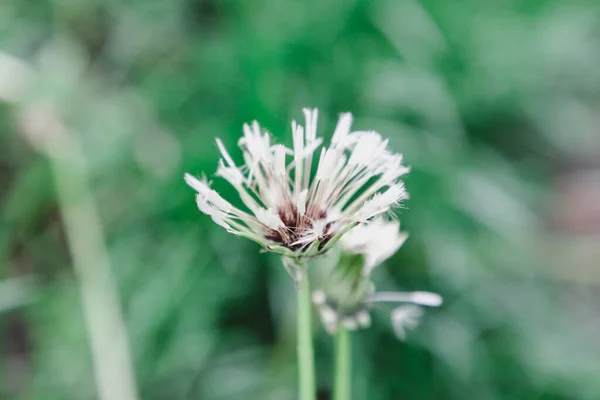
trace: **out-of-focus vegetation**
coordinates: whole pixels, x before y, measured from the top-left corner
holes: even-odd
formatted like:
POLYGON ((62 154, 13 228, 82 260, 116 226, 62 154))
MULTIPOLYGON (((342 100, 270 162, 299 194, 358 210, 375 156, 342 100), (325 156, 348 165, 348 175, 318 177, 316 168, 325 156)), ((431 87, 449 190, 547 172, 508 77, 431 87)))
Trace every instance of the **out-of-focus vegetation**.
MULTIPOLYGON (((301 106, 320 107, 319 132, 330 134, 339 112, 352 111, 357 129, 378 129, 413 168, 406 181, 411 198, 399 215, 403 228, 412 234, 403 249, 375 274, 379 289, 425 289, 443 294, 445 306, 430 312, 405 343, 395 340, 385 309, 374 312, 373 328, 354 335, 354 399, 600 399, 599 289, 600 182, 600 2, 594 0, 432 1, 219 1, 215 0, 55 1, 0 1, 0 51, 29 63, 36 72, 20 104, 0 104, 0 399, 92 399, 96 397, 88 335, 49 162, 22 133, 18 121, 27 106, 41 101, 53 104, 71 133, 81 142, 110 260, 127 325, 141 399, 294 399, 296 387, 293 284, 276 257, 259 253, 255 244, 227 234, 196 209, 193 193, 183 182, 183 173, 214 172, 218 154, 213 138, 217 135, 232 149, 244 123, 257 119, 281 141, 290 144, 290 119, 301 119, 301 106)), ((318 381, 325 400, 331 379, 331 341, 321 327, 315 327, 318 381)), ((0 82, 12 82, 14 77, 2 72, 0 82)), ((215 178, 214 187, 233 193, 215 178)))

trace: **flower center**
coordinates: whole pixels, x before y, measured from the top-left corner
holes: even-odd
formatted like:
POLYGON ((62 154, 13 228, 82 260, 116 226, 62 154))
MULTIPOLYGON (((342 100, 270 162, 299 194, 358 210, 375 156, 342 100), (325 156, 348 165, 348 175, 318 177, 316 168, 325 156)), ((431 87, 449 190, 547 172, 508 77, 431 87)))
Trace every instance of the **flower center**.
POLYGON ((327 212, 322 209, 311 208, 309 207, 306 214, 302 215, 298 212, 296 205, 292 203, 288 203, 278 209, 278 215, 284 225, 277 229, 268 229, 264 237, 268 239, 292 250, 305 249, 317 241, 320 241, 318 250, 322 250, 327 243, 334 235, 331 222, 326 222, 327 212))

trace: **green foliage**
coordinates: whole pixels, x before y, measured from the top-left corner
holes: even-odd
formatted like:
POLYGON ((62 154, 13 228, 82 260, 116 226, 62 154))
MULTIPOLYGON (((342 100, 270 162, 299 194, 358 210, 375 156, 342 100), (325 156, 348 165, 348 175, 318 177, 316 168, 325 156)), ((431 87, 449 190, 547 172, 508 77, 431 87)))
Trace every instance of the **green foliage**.
MULTIPOLYGON (((24 104, 51 100, 84 147, 92 192, 101 216, 107 247, 126 318, 141 399, 293 399, 295 395, 294 287, 277 258, 260 252, 255 244, 229 235, 197 211, 192 190, 183 183, 183 172, 213 174, 219 154, 212 138, 219 136, 230 149, 240 136, 242 123, 257 119, 285 144, 291 143, 289 120, 301 118, 301 106, 320 107, 319 132, 331 132, 339 112, 352 111, 356 128, 380 130, 413 168, 406 181, 411 198, 398 216, 410 237, 405 246, 375 276, 378 289, 434 290, 445 297, 445 306, 427 313, 424 323, 403 343, 396 340, 385 312, 374 313, 373 328, 353 336, 353 399, 597 399, 600 395, 597 333, 598 319, 593 282, 575 283, 548 251, 554 231, 547 224, 555 159, 588 157, 597 138, 597 100, 600 93, 599 1, 476 1, 258 1, 178 0, 170 1, 5 1, 0 4, 0 50, 30 62, 40 74, 27 92, 24 104)), ((34 300, 5 311, 0 287, 0 399, 93 399, 96 395, 81 303, 47 162, 20 133, 17 121, 21 107, 2 104, 0 119, 0 278, 33 277, 34 300)), ((332 341, 319 326, 316 345, 318 382, 324 393, 330 390, 332 341)), ((213 186, 227 195, 235 194, 216 178, 213 186)), ((312 266, 317 281, 328 263, 312 266)))

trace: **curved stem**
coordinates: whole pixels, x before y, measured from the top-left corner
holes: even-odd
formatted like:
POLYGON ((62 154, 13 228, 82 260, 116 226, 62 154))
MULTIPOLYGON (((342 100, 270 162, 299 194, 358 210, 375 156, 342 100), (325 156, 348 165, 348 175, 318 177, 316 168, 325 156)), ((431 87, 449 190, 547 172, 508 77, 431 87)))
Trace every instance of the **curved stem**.
POLYGON ((299 378, 299 400, 315 400, 315 376, 311 321, 311 300, 309 278, 305 270, 298 284, 297 313, 297 350, 299 378))
POLYGON ((335 370, 334 393, 334 400, 350 400, 351 378, 351 347, 350 332, 341 325, 338 329, 335 339, 335 370))

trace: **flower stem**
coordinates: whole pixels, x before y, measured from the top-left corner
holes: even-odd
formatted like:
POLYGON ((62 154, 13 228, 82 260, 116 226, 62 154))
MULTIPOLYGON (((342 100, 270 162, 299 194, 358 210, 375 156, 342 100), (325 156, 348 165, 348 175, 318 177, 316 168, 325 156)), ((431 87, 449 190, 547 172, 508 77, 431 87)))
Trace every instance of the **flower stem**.
POLYGON ((59 204, 75 272, 81 295, 83 312, 90 343, 91 353, 99 400, 137 400, 138 396, 125 319, 121 309, 117 288, 117 283, 113 275, 102 229, 102 223, 90 188, 85 155, 75 136, 71 134, 55 112, 44 109, 34 109, 29 111, 27 123, 24 127, 24 132, 39 140, 45 140, 45 150, 48 154, 55 181, 59 204))
POLYGON ((310 287, 308 275, 306 272, 298 284, 297 315, 297 348, 299 379, 299 400, 315 400, 315 374, 311 322, 311 302, 310 287))
POLYGON ((334 400, 350 400, 351 378, 351 347, 350 332, 341 325, 338 329, 335 339, 335 370, 334 393, 334 400))

